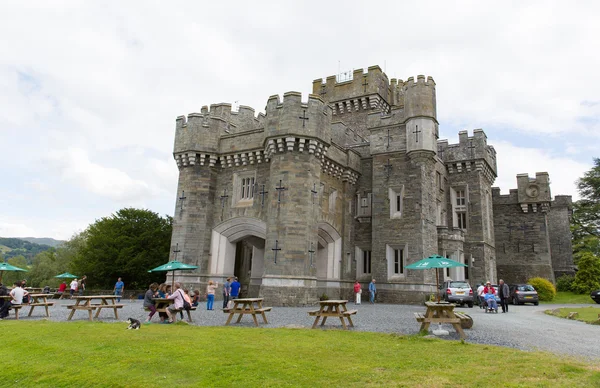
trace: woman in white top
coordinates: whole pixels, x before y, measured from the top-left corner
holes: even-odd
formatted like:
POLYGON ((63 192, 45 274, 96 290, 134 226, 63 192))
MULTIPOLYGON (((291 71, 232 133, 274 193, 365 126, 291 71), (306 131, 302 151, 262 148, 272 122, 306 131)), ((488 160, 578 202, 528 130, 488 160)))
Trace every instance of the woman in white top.
POLYGON ((215 291, 218 287, 218 283, 216 283, 211 280, 208 282, 207 289, 207 310, 213 310, 213 307, 215 295, 215 291))

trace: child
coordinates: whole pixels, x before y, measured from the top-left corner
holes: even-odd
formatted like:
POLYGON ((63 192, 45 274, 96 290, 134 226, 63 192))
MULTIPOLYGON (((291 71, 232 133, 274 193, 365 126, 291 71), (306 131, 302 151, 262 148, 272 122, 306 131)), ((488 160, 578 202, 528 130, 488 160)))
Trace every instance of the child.
POLYGON ((153 298, 157 295, 158 285, 157 283, 153 283, 148 287, 150 288, 146 291, 143 304, 144 308, 150 309, 150 313, 145 323, 150 323, 151 319, 156 312, 155 302, 154 302, 153 298))
POLYGON ((216 283, 211 280, 208 282, 207 289, 207 310, 213 310, 214 299, 215 295, 215 290, 218 286, 218 283, 216 283))
POLYGON ((194 290, 193 293, 192 302, 191 304, 193 307, 197 307, 199 303, 200 294, 199 290, 194 290))

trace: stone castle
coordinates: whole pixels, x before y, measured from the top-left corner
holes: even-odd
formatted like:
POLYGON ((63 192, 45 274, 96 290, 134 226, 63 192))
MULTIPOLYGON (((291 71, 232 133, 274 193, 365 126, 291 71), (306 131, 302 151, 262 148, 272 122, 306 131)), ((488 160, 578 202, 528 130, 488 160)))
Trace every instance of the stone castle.
POLYGON ((230 104, 215 104, 176 119, 174 155, 180 173, 173 225, 171 258, 200 267, 194 272, 177 274, 175 279, 193 287, 202 287, 210 280, 222 282, 229 276, 238 276, 244 296, 262 296, 275 305, 304 305, 313 303, 324 293, 330 298, 351 298, 351 285, 357 278, 366 286, 372 277, 378 280, 378 300, 384 302, 420 302, 436 288, 435 270, 407 270, 404 266, 436 253, 467 265, 439 272, 440 279, 467 280, 473 285, 484 280, 522 282, 535 275, 553 280, 558 274, 574 272, 569 225, 571 196, 551 197, 548 173, 537 173, 534 179, 525 174, 517 175, 517 188, 505 196, 492 186, 497 175, 496 152, 481 129, 460 132, 458 145, 439 140, 436 113, 436 84, 430 76, 409 77, 407 81, 390 79, 377 65, 367 71, 355 70, 350 78, 342 82, 333 76, 313 81, 313 92, 304 103, 299 92, 270 96, 263 114, 243 105, 233 112, 230 104))

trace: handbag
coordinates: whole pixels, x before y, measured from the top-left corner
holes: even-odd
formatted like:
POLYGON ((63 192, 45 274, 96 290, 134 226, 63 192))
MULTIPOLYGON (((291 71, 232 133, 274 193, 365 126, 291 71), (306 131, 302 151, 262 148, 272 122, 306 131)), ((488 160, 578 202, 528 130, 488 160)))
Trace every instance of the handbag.
POLYGON ((191 306, 189 302, 185 299, 184 295, 183 295, 180 290, 180 293, 183 299, 183 309, 186 310, 190 310, 191 308, 191 306))

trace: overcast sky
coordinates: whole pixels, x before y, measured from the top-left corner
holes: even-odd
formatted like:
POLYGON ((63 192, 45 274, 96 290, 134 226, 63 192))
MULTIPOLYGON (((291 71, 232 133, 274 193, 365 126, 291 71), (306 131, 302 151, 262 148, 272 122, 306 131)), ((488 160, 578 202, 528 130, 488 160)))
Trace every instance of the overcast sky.
POLYGON ((270 95, 300 90, 305 101, 315 79, 377 64, 391 77, 403 79, 420 74, 431 75, 437 83, 437 102, 440 137, 457 143, 458 130, 483 128, 498 153, 498 177, 495 183, 505 193, 516 186, 515 174, 549 171, 553 194, 577 195, 574 181, 593 165, 592 157, 599 157, 600 79, 600 53, 598 49, 600 2, 416 2, 388 1, 367 2, 283 1, 197 2, 1 1, 0 11, 0 237, 29 236, 67 239, 96 220, 127 206, 147 208, 161 214, 174 214, 178 172, 172 153, 176 116, 200 111, 201 106, 221 102, 240 103, 262 112, 270 95))

